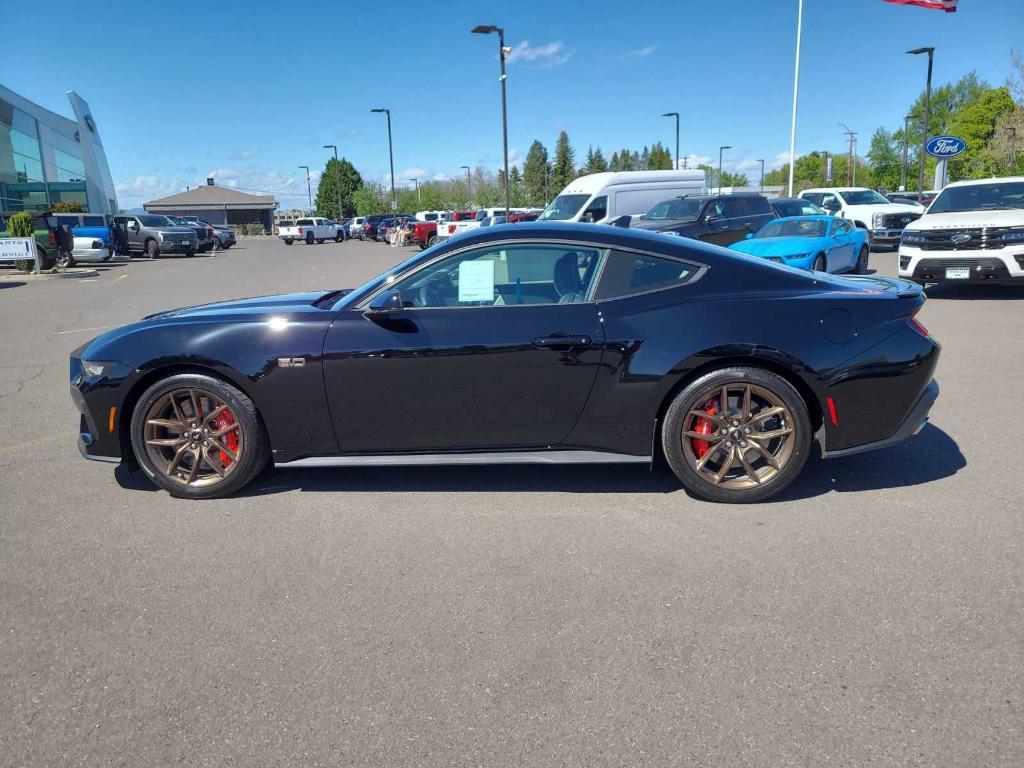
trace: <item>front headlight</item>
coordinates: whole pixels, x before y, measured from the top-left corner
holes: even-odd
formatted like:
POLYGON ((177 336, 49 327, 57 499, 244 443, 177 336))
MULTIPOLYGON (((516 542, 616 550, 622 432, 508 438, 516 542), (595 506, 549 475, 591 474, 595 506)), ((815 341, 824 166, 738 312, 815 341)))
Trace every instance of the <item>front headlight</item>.
POLYGON ((804 259, 810 256, 810 253, 799 253, 795 254, 784 255, 782 258, 786 260, 804 259))
POLYGON ((93 377, 100 377, 105 375, 111 371, 116 365, 116 363, 110 362, 88 361, 82 360, 82 368, 87 375, 93 377))
POLYGON ((874 214, 872 219, 874 228, 881 228, 884 224, 884 214, 878 213, 874 214))
POLYGON ((1001 239, 1005 242, 1024 242, 1024 229, 1019 230, 1012 230, 1003 233, 1001 239))
POLYGON ((926 242, 926 237, 924 233, 919 231, 911 231, 905 229, 901 235, 901 243, 908 245, 919 245, 926 242))

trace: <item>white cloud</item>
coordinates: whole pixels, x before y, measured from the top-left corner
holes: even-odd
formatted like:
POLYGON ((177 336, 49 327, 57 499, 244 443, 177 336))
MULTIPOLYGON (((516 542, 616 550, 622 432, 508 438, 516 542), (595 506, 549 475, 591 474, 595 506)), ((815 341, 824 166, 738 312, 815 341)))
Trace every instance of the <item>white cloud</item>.
POLYGON ((645 58, 654 53, 658 46, 656 45, 653 45, 626 51, 622 56, 629 58, 645 58))
POLYGON ((229 154, 229 159, 234 161, 247 160, 251 159, 257 155, 260 151, 259 146, 252 146, 250 147, 236 150, 229 154))
POLYGON ((562 41, 557 41, 538 46, 531 46, 527 39, 522 42, 514 47, 505 59, 509 64, 520 61, 536 63, 546 67, 552 67, 564 64, 573 53, 565 49, 562 41))

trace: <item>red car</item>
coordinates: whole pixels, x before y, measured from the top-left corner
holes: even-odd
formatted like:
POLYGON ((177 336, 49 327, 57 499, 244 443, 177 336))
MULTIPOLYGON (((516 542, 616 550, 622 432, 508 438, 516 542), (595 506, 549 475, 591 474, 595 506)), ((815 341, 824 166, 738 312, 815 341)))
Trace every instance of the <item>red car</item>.
POLYGON ((447 227, 448 223, 472 219, 476 216, 474 211, 454 211, 446 220, 439 222, 415 222, 413 237, 423 250, 435 244, 437 238, 438 226, 447 227))

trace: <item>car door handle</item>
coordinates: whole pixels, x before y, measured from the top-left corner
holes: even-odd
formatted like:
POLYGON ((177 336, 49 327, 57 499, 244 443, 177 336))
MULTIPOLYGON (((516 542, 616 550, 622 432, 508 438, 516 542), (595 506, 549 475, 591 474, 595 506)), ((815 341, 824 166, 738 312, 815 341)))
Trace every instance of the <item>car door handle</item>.
POLYGON ((564 349, 576 347, 587 347, 591 345, 592 341, 590 336, 586 335, 563 335, 554 334, 544 337, 538 337, 532 340, 533 345, 540 348, 555 349, 564 349))

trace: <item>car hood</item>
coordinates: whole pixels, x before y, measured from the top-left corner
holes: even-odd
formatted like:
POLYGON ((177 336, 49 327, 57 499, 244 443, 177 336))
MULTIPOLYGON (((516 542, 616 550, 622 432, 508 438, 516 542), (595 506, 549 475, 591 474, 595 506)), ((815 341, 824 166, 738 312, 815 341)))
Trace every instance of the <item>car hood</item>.
POLYGON ((847 205, 843 207, 848 211, 869 211, 872 213, 923 213, 925 209, 919 205, 910 205, 894 203, 881 204, 847 205))
POLYGON ((305 312, 311 309, 320 309, 316 305, 317 301, 330 293, 339 298, 349 291, 321 291, 271 295, 204 304, 169 310, 146 316, 143 320, 154 320, 172 318, 207 318, 215 316, 225 317, 239 315, 255 315, 270 314, 279 315, 291 312, 305 312))
POLYGON ((147 227, 146 229, 159 232, 166 234, 195 234, 196 232, 195 228, 189 226, 185 226, 156 227, 147 227))
POLYGON ((987 210, 926 214, 909 225, 906 229, 919 230, 948 229, 974 227, 987 227, 1024 226, 1024 208, 1014 210, 987 210))
POLYGON ((776 256, 809 253, 826 248, 831 244, 827 237, 771 237, 769 238, 752 238, 739 241, 728 246, 732 249, 755 256, 776 256))

